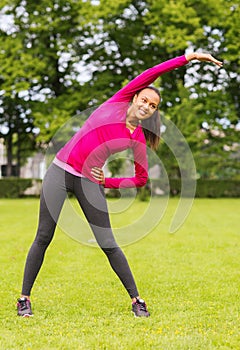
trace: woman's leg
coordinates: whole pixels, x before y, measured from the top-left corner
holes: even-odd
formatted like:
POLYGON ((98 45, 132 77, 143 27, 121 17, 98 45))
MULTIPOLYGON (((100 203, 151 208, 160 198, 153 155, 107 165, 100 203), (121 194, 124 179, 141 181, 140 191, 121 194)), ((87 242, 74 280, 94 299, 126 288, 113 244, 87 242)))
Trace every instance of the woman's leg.
POLYGON ((84 178, 75 178, 74 187, 74 192, 85 215, 89 223, 99 245, 107 257, 112 268, 120 279, 131 298, 136 298, 139 294, 132 274, 126 258, 122 251, 116 242, 111 229, 107 205, 103 188, 100 186, 84 178))
POLYGON ((39 223, 36 236, 28 254, 25 267, 22 289, 22 295, 30 297, 31 290, 44 259, 45 252, 53 237, 57 221, 66 196, 65 175, 64 171, 55 165, 51 165, 46 174, 43 183, 40 201, 39 223))

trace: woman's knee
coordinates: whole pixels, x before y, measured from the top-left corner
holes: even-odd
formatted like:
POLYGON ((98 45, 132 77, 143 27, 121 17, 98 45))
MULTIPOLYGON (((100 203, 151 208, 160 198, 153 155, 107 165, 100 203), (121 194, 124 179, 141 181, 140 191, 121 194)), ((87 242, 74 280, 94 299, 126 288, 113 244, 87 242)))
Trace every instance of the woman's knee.
POLYGON ((34 241, 40 246, 48 246, 52 240, 54 233, 56 225, 51 226, 47 227, 41 227, 41 226, 38 228, 36 236, 34 241))
POLYGON ((119 252, 120 248, 117 246, 113 247, 101 247, 101 248, 103 251, 107 256, 110 256, 119 252))

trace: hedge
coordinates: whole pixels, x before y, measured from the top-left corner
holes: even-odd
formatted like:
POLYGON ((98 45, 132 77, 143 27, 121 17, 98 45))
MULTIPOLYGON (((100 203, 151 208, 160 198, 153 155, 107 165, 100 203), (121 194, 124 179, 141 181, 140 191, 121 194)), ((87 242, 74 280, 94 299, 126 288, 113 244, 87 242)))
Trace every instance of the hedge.
POLYGON ((24 193, 27 189, 31 188, 33 184, 33 180, 32 179, 12 178, 7 178, 5 179, 0 179, 0 198, 19 198, 24 196, 25 194, 24 193))
MULTIPOLYGON (((223 179, 219 180, 219 179, 200 179, 196 181, 196 189, 195 198, 213 198, 234 197, 240 197, 240 180, 223 179)), ((152 192, 154 196, 157 188, 163 189, 166 188, 166 193, 170 192, 170 196, 180 196, 181 192, 181 188, 182 184, 180 179, 169 179, 169 185, 164 184, 159 180, 152 180, 151 182, 152 192)), ((191 182, 189 183, 189 188, 192 189, 191 182)), ((194 186, 194 181, 193 184, 194 186)), ((187 192, 186 195, 187 197, 187 192)))
POLYGON ((224 180, 198 180, 197 183, 196 197, 200 197, 198 198, 205 197, 213 198, 230 197, 240 197, 240 181, 238 180, 234 180, 226 179, 224 180))
MULTIPOLYGON (((234 197, 240 197, 240 180, 231 180, 227 179, 223 180, 203 180, 201 179, 196 181, 196 189, 195 198, 211 198, 234 197)), ((41 184, 41 180, 16 178, 5 178, 0 180, 0 198, 18 198, 31 195, 32 196, 39 196, 41 184), (35 190, 30 190, 34 188, 35 186, 35 190)), ((147 186, 137 190, 137 195, 139 199, 143 201, 148 199, 150 197, 151 191, 153 196, 161 195, 180 196, 181 192, 181 180, 177 179, 170 179, 168 184, 159 179, 153 179, 147 186)), ((107 198, 126 197, 132 197, 136 195, 136 190, 130 189, 122 189, 121 191, 115 190, 108 190, 107 198)), ((188 196, 187 192, 185 196, 188 196)))
MULTIPOLYGON (((189 180, 187 189, 186 187, 184 192, 185 197, 192 196, 192 188, 196 187, 195 198, 211 198, 234 197, 240 197, 240 180, 214 180, 205 180, 199 179, 195 184, 195 181, 191 182, 189 180)), ((181 188, 182 184, 180 179, 170 179, 168 183, 161 179, 152 180, 144 187, 137 189, 137 193, 138 198, 142 201, 148 200, 152 193, 153 196, 165 195, 169 195, 172 197, 176 196, 180 196, 181 192, 181 188)), ((132 189, 121 189, 121 191, 112 189, 113 190, 108 190, 107 195, 108 198, 131 197, 135 196, 136 192, 132 192, 132 189)))

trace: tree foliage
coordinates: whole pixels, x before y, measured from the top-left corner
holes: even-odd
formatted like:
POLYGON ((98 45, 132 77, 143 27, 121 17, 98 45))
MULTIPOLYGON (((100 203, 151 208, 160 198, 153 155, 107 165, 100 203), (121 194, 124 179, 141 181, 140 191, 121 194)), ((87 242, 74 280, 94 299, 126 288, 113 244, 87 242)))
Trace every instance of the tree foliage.
MULTIPOLYGON (((178 55, 182 55, 187 50, 203 50, 211 53, 219 59, 224 60, 224 68, 220 69, 208 64, 193 63, 165 75, 158 79, 155 84, 161 91, 162 96, 161 111, 163 118, 170 118, 183 134, 192 150, 200 177, 239 177, 239 90, 239 39, 239 2, 232 0, 203 0, 199 1, 187 0, 174 1, 158 0, 115 0, 97 1, 59 0, 35 2, 24 0, 1 0, 1 18, 6 24, 1 26, 0 37, 1 42, 0 59, 2 69, 0 75, 0 135, 5 141, 9 156, 9 167, 15 157, 24 159, 35 146, 43 146, 48 143, 59 128, 70 118, 89 107, 99 104, 109 97, 128 81, 149 67, 178 55)), ((179 177, 178 165, 174 156, 169 156, 168 146, 163 142, 158 151, 170 177, 179 177)))

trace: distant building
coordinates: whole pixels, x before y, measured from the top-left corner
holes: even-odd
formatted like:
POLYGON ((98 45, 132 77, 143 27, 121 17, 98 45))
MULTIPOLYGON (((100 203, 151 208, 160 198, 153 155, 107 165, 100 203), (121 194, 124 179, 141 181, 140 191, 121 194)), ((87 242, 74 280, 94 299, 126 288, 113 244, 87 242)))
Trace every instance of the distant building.
POLYGON ((30 156, 27 160, 27 163, 23 166, 21 167, 20 172, 20 177, 22 178, 26 178, 43 179, 44 176, 46 171, 46 167, 45 158, 44 154, 40 153, 36 153, 36 154, 31 157, 30 156))
MULTIPOLYGON (((45 155, 39 152, 28 158, 26 164, 20 168, 20 177, 23 178, 43 179, 46 170, 46 166, 44 156, 45 155)), ((0 139, 0 178, 4 177, 6 172, 5 171, 7 162, 6 153, 6 149, 5 147, 2 139, 0 139)))

